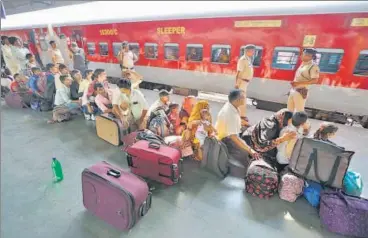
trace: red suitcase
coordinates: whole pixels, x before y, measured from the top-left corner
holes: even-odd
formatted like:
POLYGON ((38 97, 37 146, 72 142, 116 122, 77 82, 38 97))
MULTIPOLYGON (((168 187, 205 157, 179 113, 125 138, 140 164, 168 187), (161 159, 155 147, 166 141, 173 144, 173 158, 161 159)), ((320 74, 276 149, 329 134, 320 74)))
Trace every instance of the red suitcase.
POLYGON ((145 140, 141 140, 131 145, 127 150, 127 160, 128 164, 131 169, 132 173, 167 185, 172 185, 178 182, 181 177, 182 173, 182 164, 181 153, 179 149, 160 144, 156 142, 150 142, 145 140))
POLYGON ((142 179, 129 172, 124 171, 104 161, 89 167, 82 172, 82 180, 83 202, 85 208, 101 219, 122 231, 128 230, 134 226, 148 211, 150 209, 152 200, 147 183, 142 179))

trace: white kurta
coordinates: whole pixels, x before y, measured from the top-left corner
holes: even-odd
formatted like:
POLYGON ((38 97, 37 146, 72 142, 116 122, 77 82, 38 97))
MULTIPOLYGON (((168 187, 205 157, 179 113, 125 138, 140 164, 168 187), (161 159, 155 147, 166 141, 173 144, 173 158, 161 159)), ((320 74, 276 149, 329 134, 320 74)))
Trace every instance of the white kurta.
POLYGON ((7 67, 11 72, 12 76, 16 73, 19 73, 20 70, 19 65, 18 66, 13 55, 11 46, 6 45, 2 45, 1 47, 2 53, 5 63, 7 67))

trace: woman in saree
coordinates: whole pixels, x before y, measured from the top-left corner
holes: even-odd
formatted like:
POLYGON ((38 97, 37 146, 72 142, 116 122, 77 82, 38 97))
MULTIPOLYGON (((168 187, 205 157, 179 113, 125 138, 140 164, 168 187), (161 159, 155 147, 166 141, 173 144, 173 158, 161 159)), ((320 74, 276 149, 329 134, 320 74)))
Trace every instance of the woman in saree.
POLYGON ((192 110, 196 103, 196 98, 193 96, 186 96, 183 101, 181 110, 179 114, 179 117, 181 121, 181 125, 182 125, 186 126, 187 124, 192 111, 192 110))
MULTIPOLYGON (((194 159, 199 160, 198 153, 198 152, 200 148, 200 144, 198 139, 196 139, 195 134, 197 130, 198 126, 198 122, 200 122, 201 118, 201 111, 204 109, 209 110, 210 106, 207 100, 201 100, 196 103, 196 104, 191 112, 190 116, 188 120, 187 129, 184 131, 183 136, 183 146, 188 146, 190 145, 193 149, 195 155, 196 155, 194 159)), ((212 118, 211 116, 209 120, 212 125, 212 118)), ((210 131, 208 134, 212 134, 210 131)))
POLYGON ((288 141, 296 137, 296 133, 292 132, 287 133, 280 137, 279 136, 282 129, 287 126, 290 119, 292 119, 293 113, 286 109, 282 109, 269 117, 263 118, 260 122, 250 127, 245 131, 243 133, 241 137, 244 141, 256 151, 263 154, 264 156, 269 157, 275 158, 277 153, 276 147, 283 142, 288 141))

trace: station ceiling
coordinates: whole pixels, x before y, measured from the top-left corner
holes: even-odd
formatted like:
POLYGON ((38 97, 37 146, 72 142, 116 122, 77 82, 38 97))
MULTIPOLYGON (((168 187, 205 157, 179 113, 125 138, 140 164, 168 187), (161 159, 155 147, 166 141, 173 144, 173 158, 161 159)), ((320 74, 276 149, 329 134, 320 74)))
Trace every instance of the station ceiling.
POLYGON ((90 2, 92 1, 62 1, 52 0, 48 1, 38 0, 2 0, 5 10, 7 16, 10 15, 21 13, 46 9, 65 6, 70 5, 90 2))

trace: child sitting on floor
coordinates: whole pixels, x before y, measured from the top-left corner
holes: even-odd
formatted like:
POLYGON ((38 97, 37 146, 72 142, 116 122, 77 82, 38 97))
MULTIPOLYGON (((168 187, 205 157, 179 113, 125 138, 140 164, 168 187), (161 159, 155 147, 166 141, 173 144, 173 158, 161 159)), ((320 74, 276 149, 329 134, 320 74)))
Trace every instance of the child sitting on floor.
POLYGON ((169 110, 167 111, 167 115, 171 125, 173 126, 173 133, 171 134, 177 135, 179 135, 178 136, 182 134, 184 130, 185 129, 183 125, 181 125, 181 121, 179 115, 179 104, 175 103, 171 103, 169 106, 169 110))

